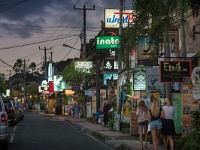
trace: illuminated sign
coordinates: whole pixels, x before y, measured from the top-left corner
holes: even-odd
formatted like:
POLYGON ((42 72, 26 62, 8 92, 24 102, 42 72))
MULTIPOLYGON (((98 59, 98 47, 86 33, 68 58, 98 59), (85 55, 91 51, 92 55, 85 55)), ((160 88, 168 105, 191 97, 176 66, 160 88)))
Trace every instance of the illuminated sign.
POLYGON ((117 61, 113 59, 105 59, 104 62, 104 71, 118 71, 118 61, 117 61))
POLYGON ((107 79, 111 79, 113 77, 114 80, 118 79, 118 74, 104 74, 104 80, 103 78, 104 84, 105 85, 107 85, 106 81, 107 83, 107 79))
POLYGON ((90 73, 92 68, 93 68, 93 62, 91 61, 75 61, 75 70, 81 71, 86 73, 90 73))
POLYGON ((140 90, 138 91, 146 90, 146 73, 143 71, 135 71, 134 74, 134 90, 140 90))
POLYGON ((171 83, 178 82, 182 82, 183 77, 190 77, 191 73, 191 69, 192 69, 191 65, 191 61, 189 60, 180 60, 176 61, 160 61, 160 66, 159 64, 160 70, 160 82, 173 82, 171 83))
POLYGON ((96 36, 95 39, 96 49, 108 49, 121 48, 121 44, 120 43, 121 39, 120 36, 96 36))
MULTIPOLYGON (((120 10, 118 9, 105 9, 105 28, 119 28, 120 18, 120 10)), ((132 24, 133 24, 136 19, 136 12, 135 14, 134 10, 123 10, 122 15, 123 18, 122 19, 123 23, 122 24, 123 27, 126 27, 132 24)))

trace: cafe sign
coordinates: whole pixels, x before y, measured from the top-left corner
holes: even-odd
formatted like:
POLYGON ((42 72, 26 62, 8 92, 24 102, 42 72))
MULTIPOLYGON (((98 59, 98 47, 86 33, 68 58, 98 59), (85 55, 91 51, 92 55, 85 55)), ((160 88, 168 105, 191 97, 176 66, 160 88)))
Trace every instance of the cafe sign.
POLYGON ((191 76, 191 72, 192 68, 191 65, 191 61, 189 60, 177 60, 173 61, 160 61, 160 66, 159 64, 160 72, 160 82, 165 83, 173 83, 182 82, 182 78, 185 77, 189 77, 191 76))
POLYGON ((102 49, 106 49, 104 50, 108 49, 121 48, 121 44, 120 43, 121 39, 120 36, 96 36, 95 38, 96 48, 97 50, 102 49))

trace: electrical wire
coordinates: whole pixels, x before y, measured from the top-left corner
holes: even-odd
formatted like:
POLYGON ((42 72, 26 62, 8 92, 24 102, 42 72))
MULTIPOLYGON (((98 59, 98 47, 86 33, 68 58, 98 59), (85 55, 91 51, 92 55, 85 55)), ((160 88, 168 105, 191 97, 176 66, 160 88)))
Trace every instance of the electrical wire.
POLYGON ((8 6, 7 7, 3 8, 0 9, 0 13, 4 12, 17 6, 29 0, 21 0, 23 1, 18 1, 11 3, 8 4, 4 4, 0 5, 0 7, 4 6, 8 6))

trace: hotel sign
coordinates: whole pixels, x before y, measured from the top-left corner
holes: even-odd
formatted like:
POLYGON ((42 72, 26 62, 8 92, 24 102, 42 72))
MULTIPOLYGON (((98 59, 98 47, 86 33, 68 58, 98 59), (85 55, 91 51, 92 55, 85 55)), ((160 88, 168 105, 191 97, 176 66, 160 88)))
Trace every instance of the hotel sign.
POLYGON ((95 39, 96 47, 97 51, 99 49, 108 49, 121 48, 121 44, 120 43, 121 39, 120 36, 96 36, 95 39))
MULTIPOLYGON (((105 9, 105 28, 119 28, 120 18, 120 10, 118 9, 105 9)), ((122 22, 123 20, 122 26, 125 27, 126 27, 134 23, 136 19, 136 12, 135 14, 134 10, 124 10, 122 13, 122 22)))
POLYGON ((192 68, 191 65, 191 61, 187 60, 181 61, 183 60, 179 60, 177 61, 160 61, 160 66, 159 64, 160 70, 160 82, 167 83, 182 82, 182 78, 185 77, 189 77, 191 76, 191 72, 192 68))

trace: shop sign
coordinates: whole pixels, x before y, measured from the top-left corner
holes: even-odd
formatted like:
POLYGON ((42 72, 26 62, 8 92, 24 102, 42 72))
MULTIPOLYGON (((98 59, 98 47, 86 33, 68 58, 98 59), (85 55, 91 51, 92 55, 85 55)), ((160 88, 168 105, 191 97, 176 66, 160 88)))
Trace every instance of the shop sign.
POLYGON ((92 110, 91 106, 91 102, 87 102, 86 105, 86 117, 89 118, 87 117, 92 117, 92 113, 91 108, 92 110))
POLYGON ((147 66, 154 66, 158 65, 158 62, 156 61, 154 62, 151 57, 151 54, 153 50, 153 48, 149 50, 149 42, 150 38, 148 37, 144 37, 146 36, 142 37, 139 40, 137 50, 138 65, 147 66))
MULTIPOLYGON (((54 91, 59 92, 59 91, 63 91, 63 89, 61 87, 61 83, 63 79, 63 76, 59 75, 55 75, 53 79, 54 87, 54 91)), ((51 82, 50 80, 49 83, 51 82)))
POLYGON ((160 66, 159 64, 160 72, 160 82, 167 83, 181 82, 183 81, 183 77, 190 77, 191 75, 191 61, 189 60, 177 60, 173 61, 160 61, 160 66))
POLYGON ((196 99, 200 99, 200 87, 193 87, 193 98, 196 99))
MULTIPOLYGON (((120 10, 118 9, 105 9, 105 28, 119 28, 120 20, 120 10)), ((122 26, 125 27, 126 27, 134 23, 136 19, 136 14, 134 10, 123 10, 122 15, 123 18, 122 19, 123 23, 122 21, 122 26)))
POLYGON ((94 89, 89 89, 89 96, 96 96, 96 88, 92 88, 94 89))
POLYGON ((95 37, 96 49, 98 50, 103 49, 101 50, 106 49, 110 49, 121 48, 121 43, 120 45, 121 37, 119 36, 97 36, 95 37))
POLYGON ((159 78, 159 68, 157 67, 153 68, 147 68, 146 71, 146 82, 147 86, 146 90, 148 94, 149 94, 155 91, 159 91, 160 93, 164 93, 164 84, 162 83, 160 83, 159 78))
POLYGON ((93 62, 91 61, 75 61, 75 70, 81 71, 86 73, 90 73, 92 68, 93 68, 93 62))
POLYGON ((104 85, 107 85, 107 79, 109 79, 113 78, 114 80, 118 79, 118 74, 104 74, 103 81, 104 81, 104 85))
POLYGON ((196 67, 192 70, 191 81, 192 79, 192 84, 195 86, 200 86, 200 67, 196 67))
POLYGON ((146 73, 143 71, 135 71, 134 74, 134 83, 133 87, 134 85, 134 90, 140 90, 138 91, 146 90, 146 73))
POLYGON ((118 71, 118 61, 117 61, 113 59, 105 59, 104 62, 104 71, 118 71))

